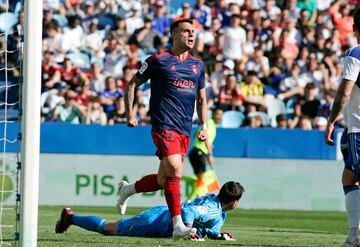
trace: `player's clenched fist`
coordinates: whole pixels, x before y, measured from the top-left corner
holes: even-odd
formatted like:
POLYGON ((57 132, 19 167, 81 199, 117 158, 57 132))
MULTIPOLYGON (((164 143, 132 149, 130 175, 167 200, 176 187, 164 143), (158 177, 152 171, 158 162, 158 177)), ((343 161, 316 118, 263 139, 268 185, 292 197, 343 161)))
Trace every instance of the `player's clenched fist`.
POLYGON ((198 135, 197 137, 199 141, 205 141, 207 138, 207 131, 206 129, 202 129, 198 134, 198 135))
POLYGON ((135 117, 128 117, 127 120, 127 126, 130 127, 134 127, 138 126, 138 123, 135 117))

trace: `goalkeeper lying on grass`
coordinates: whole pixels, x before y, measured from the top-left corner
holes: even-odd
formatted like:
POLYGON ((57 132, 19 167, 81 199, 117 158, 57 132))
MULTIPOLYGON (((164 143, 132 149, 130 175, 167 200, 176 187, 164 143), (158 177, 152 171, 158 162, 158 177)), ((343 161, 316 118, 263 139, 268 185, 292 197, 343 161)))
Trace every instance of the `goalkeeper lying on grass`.
MULTIPOLYGON (((100 233, 106 235, 131 236, 138 237, 172 237, 172 225, 170 221, 170 214, 167 206, 158 206, 147 210, 131 218, 124 218, 115 222, 107 222, 106 220, 96 216, 82 216, 75 214, 68 208, 64 208, 58 221, 55 228, 55 233, 63 233, 68 229, 70 225, 75 225, 84 229, 100 233)), ((226 219, 226 212, 236 207, 245 189, 239 183, 231 181, 224 184, 221 188, 219 194, 211 194, 186 202, 182 204, 182 217, 185 225, 193 227, 197 229, 197 234, 192 237, 193 240, 198 240, 202 241, 206 235, 209 239, 228 240, 235 240, 230 233, 221 233, 220 231, 226 219)))

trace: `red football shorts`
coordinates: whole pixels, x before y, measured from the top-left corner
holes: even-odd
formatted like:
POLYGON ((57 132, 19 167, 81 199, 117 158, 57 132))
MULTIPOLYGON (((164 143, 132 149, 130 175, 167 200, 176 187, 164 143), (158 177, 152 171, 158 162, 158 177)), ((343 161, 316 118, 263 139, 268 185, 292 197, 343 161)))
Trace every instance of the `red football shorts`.
POLYGON ((158 130, 152 131, 152 138, 154 143, 157 148, 157 152, 154 154, 158 156, 161 161, 162 157, 166 157, 175 154, 181 154, 183 158, 186 154, 189 146, 190 141, 189 137, 176 131, 167 129, 160 129, 162 130, 158 130))

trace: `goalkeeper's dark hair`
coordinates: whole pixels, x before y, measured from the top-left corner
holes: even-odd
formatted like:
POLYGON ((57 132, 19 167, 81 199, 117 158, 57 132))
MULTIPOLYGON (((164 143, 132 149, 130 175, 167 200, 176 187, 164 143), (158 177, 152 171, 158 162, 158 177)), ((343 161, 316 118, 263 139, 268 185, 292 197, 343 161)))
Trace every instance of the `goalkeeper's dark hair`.
POLYGON ((238 182, 230 181, 228 182, 227 182, 222 186, 218 195, 219 199, 220 202, 226 204, 227 204, 233 201, 238 200, 240 199, 242 195, 245 191, 244 187, 239 183, 238 182))

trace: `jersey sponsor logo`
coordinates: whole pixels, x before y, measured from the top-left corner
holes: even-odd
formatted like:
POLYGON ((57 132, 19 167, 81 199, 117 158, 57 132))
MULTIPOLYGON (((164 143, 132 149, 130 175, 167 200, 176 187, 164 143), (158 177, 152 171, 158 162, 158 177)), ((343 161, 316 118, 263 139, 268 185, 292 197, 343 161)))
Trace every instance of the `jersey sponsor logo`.
POLYGON ((204 215, 208 213, 208 209, 206 207, 202 206, 197 206, 196 209, 200 215, 204 215))
POLYGON ((142 74, 144 73, 148 66, 147 62, 144 62, 139 70, 139 73, 142 74))
POLYGON ((185 80, 177 79, 173 81, 173 85, 177 87, 186 88, 195 88, 195 84, 194 82, 190 80, 185 80))
POLYGON ((176 67, 174 65, 170 67, 170 71, 176 71, 176 67))
POLYGON ((192 67, 193 72, 196 74, 198 74, 198 69, 197 65, 193 64, 192 67))

